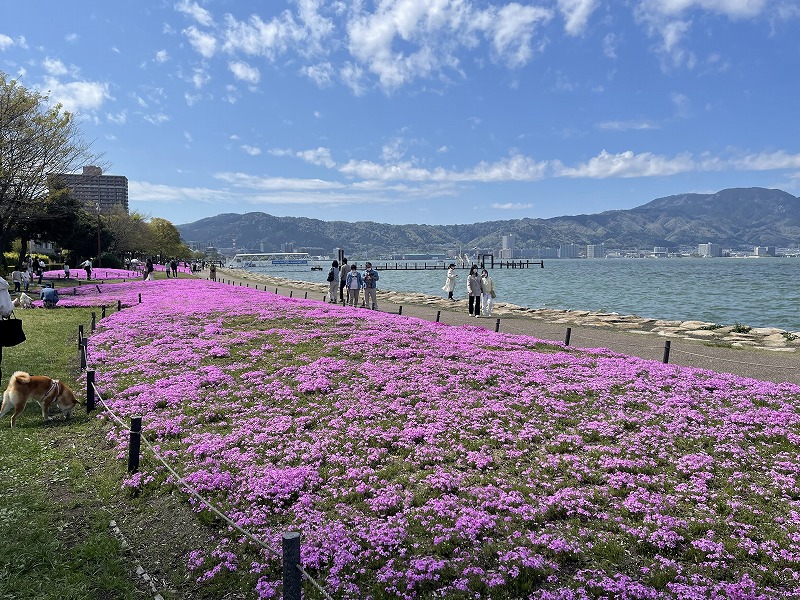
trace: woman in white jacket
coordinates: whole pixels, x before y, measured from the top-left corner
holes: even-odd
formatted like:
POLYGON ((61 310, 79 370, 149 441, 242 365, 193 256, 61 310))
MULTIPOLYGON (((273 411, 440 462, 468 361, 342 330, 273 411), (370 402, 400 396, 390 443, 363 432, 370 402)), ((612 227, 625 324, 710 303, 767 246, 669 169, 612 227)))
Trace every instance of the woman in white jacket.
POLYGON ((484 268, 482 272, 481 283, 482 281, 482 316, 491 316, 493 304, 493 299, 495 295, 493 280, 488 273, 488 271, 484 268))
POLYGON ((449 266, 444 286, 442 288, 443 291, 448 292, 448 298, 454 301, 453 294, 458 276, 455 271, 455 264, 451 263, 449 266))

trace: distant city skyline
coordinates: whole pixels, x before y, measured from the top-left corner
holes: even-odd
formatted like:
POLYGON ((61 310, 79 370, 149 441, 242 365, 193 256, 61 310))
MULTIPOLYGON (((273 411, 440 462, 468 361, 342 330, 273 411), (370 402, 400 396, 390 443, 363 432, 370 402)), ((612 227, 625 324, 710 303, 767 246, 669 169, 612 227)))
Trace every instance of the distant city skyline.
POLYGON ((461 224, 520 218, 546 218, 631 208, 665 196, 738 187, 779 188, 797 196, 800 191, 800 141, 794 100, 800 96, 798 29, 800 5, 794 0, 631 0, 544 0, 532 3, 416 0, 347 3, 321 0, 260 3, 181 0, 153 3, 75 1, 67 3, 20 3, 7 6, 0 24, 0 70, 78 114, 85 137, 107 162, 106 174, 129 178, 129 209, 182 224, 223 213, 261 211, 274 215, 390 223, 461 224))

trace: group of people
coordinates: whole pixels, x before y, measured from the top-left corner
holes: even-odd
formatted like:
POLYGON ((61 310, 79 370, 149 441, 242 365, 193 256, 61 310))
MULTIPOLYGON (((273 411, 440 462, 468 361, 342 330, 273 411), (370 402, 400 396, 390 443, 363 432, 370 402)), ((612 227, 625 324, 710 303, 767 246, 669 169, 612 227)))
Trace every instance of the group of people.
POLYGON ((327 280, 329 284, 329 302, 336 304, 337 300, 344 305, 357 306, 363 289, 362 307, 377 310, 377 282, 380 278, 377 270, 374 269, 371 262, 366 262, 364 271, 360 273, 356 264, 348 265, 348 258, 343 258, 341 266, 337 260, 333 260, 332 265, 328 273, 327 280))
MULTIPOLYGON (((493 300, 496 296, 494 283, 487 270, 483 268, 479 273, 477 265, 472 265, 467 279, 468 305, 469 314, 476 317, 485 316, 491 316, 493 305, 493 300)), ((454 294, 457 276, 455 263, 450 263, 443 288, 448 294, 448 298, 454 301, 454 294)))
POLYGON ((38 284, 41 284, 43 273, 46 263, 37 257, 32 258, 27 254, 21 264, 12 272, 11 277, 15 292, 20 292, 22 287, 27 292, 31 283, 35 277, 38 277, 38 284))

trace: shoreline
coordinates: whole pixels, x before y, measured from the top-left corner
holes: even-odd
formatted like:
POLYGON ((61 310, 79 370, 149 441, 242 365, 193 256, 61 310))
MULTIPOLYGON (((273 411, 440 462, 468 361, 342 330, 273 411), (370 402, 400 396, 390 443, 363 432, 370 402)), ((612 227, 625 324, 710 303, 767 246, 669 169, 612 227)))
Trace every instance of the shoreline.
MULTIPOLYGON (((795 353, 800 347, 800 332, 794 332, 772 327, 749 327, 741 325, 722 325, 695 320, 664 320, 596 311, 538 308, 528 308, 504 302, 494 302, 492 318, 516 318, 531 319, 553 324, 573 325, 590 328, 609 328, 636 334, 659 336, 665 338, 728 345, 733 348, 751 348, 777 352, 795 353)), ((433 308, 452 312, 467 311, 467 299, 450 301, 445 298, 414 292, 400 292, 378 289, 378 301, 396 305, 412 305, 433 308)), ((328 292, 328 283, 316 283, 279 277, 237 269, 217 268, 218 279, 227 277, 318 293, 321 297, 328 292)))

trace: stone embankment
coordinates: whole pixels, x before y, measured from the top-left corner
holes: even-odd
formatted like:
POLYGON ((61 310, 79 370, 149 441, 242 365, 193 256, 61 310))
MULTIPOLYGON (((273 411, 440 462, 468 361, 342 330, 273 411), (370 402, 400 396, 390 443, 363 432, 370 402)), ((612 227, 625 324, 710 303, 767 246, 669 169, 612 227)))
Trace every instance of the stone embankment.
MULTIPOLYGON (((743 325, 724 325, 693 320, 682 321, 672 320, 662 320, 610 313, 580 310, 563 310, 543 308, 528 308, 502 302, 494 302, 493 316, 537 319, 549 323, 625 330, 629 332, 662 336, 668 339, 681 339, 712 343, 740 348, 748 347, 778 352, 796 352, 800 345, 800 332, 791 332, 777 328, 753 328, 743 325)), ((438 309, 466 311, 467 300, 451 300, 419 293, 378 290, 378 304, 429 306, 438 309)), ((317 283, 273 277, 262 273, 245 272, 237 270, 218 270, 218 278, 232 277, 264 284, 289 287, 316 293, 322 297, 327 291, 328 283, 317 283)))

